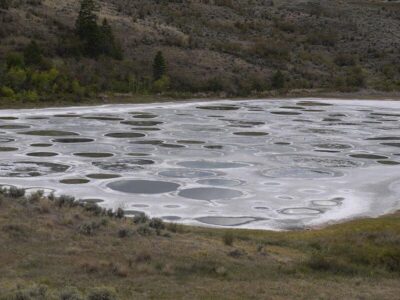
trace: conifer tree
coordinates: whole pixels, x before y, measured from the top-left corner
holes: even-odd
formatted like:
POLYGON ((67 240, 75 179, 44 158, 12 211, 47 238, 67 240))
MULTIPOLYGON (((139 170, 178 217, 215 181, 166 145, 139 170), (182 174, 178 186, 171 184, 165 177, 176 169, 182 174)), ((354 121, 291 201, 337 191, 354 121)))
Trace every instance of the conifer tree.
POLYGON ((166 73, 166 64, 165 60, 161 51, 158 51, 154 59, 153 66, 153 80, 156 81, 162 78, 166 73))
POLYGON ((94 0, 82 0, 78 17, 76 21, 75 27, 76 33, 79 37, 83 43, 83 49, 86 54, 92 57, 97 57, 100 52, 100 48, 101 41, 100 32, 99 28, 97 24, 97 16, 95 12, 97 11, 97 6, 94 0))
POLYGON ((285 80, 284 76, 280 70, 276 71, 272 77, 272 81, 271 83, 273 88, 276 89, 280 89, 284 88, 285 84, 285 80))

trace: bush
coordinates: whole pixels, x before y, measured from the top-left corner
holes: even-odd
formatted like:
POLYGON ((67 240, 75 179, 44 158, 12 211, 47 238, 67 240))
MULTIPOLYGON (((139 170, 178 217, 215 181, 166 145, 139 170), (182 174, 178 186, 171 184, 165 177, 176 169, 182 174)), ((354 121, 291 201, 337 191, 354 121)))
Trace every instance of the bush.
POLYGON ((136 224, 141 224, 146 223, 150 220, 149 219, 147 215, 143 213, 139 213, 139 214, 134 216, 133 221, 136 224))
POLYGON ((0 96, 3 97, 10 99, 15 99, 16 95, 13 89, 9 87, 5 86, 4 86, 0 88, 0 96))
POLYGON ((35 192, 30 195, 29 194, 28 200, 29 202, 34 203, 39 202, 39 200, 43 197, 44 193, 42 190, 38 190, 40 191, 35 192))
POLYGON ((75 198, 67 195, 62 195, 58 197, 54 197, 54 194, 52 195, 50 195, 49 198, 51 200, 54 198, 54 201, 57 206, 62 207, 64 206, 71 207, 75 205, 75 198))
POLYGON ((149 223, 149 225, 150 227, 155 229, 157 230, 161 230, 165 228, 165 225, 163 221, 159 218, 152 218, 149 223))
POLYGON ((87 295, 87 300, 117 300, 117 297, 114 289, 103 287, 98 287, 89 292, 88 297, 87 295))
POLYGON ((95 231, 99 228, 99 224, 95 223, 97 222, 91 221, 93 222, 86 222, 80 225, 78 229, 79 233, 90 236, 95 234, 95 231))
POLYGON ((122 208, 118 208, 115 214, 115 217, 120 218, 120 219, 124 217, 125 214, 123 209, 122 208))
POLYGON ((167 76, 165 75, 160 78, 161 79, 156 80, 153 84, 153 90, 154 92, 159 93, 167 91, 170 87, 170 78, 167 76))
POLYGON ((232 233, 227 231, 223 236, 223 240, 224 244, 228 246, 232 246, 234 242, 234 237, 232 233))
POLYGON ((20 198, 24 197, 25 193, 25 190, 13 186, 8 190, 7 195, 12 198, 20 198))
POLYGON ((27 90, 29 91, 24 91, 19 94, 18 93, 18 98, 23 101, 30 102, 35 102, 39 100, 39 96, 37 92, 38 91, 32 90, 27 90))
POLYGON ((153 230, 146 224, 143 225, 142 225, 137 229, 137 233, 140 235, 145 236, 149 236, 153 234, 153 230))

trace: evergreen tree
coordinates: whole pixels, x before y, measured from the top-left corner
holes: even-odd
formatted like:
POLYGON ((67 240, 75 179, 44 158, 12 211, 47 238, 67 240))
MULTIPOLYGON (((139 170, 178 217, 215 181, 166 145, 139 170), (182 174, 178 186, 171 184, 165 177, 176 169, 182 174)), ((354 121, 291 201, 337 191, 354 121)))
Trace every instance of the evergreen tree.
POLYGON ((35 41, 31 41, 24 50, 23 54, 25 63, 28 65, 40 65, 42 62, 42 55, 41 50, 37 43, 35 41))
POLYGON ((100 28, 101 37, 101 48, 100 50, 102 54, 112 57, 116 59, 122 59, 122 51, 119 45, 115 39, 112 29, 107 20, 108 19, 103 19, 103 20, 102 24, 100 28))
POLYGON ((284 88, 285 83, 285 79, 284 76, 280 70, 276 71, 272 77, 271 83, 272 87, 272 88, 276 89, 280 89, 284 88))
POLYGON ((100 54, 101 44, 101 36, 99 28, 97 24, 97 16, 95 12, 97 11, 97 6, 94 0, 82 0, 78 17, 76 21, 75 27, 76 33, 79 37, 83 43, 83 49, 86 54, 92 57, 96 57, 100 54))
POLYGON ((153 80, 156 81, 162 78, 166 73, 166 64, 165 60, 161 51, 158 51, 154 59, 153 66, 153 80))

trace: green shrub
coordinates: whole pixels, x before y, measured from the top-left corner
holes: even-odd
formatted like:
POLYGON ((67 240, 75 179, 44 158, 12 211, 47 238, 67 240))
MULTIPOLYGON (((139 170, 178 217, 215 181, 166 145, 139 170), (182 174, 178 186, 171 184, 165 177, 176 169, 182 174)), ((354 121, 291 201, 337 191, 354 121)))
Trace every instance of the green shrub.
POLYGON ((153 234, 153 230, 147 225, 149 224, 144 224, 142 225, 137 228, 137 233, 140 235, 145 236, 149 236, 153 234))
POLYGON ((39 96, 37 92, 38 91, 32 90, 27 90, 29 91, 24 91, 18 94, 18 98, 23 101, 30 102, 35 102, 39 100, 39 96))
POLYGON ((15 99, 16 97, 16 95, 13 89, 9 87, 5 86, 4 86, 0 88, 0 96, 10 99, 15 99))
POLYGON ((79 233, 90 236, 94 235, 96 231, 99 227, 99 225, 97 222, 93 221, 89 222, 86 222, 80 225, 78 229, 79 233))
POLYGON ((58 197, 55 197, 54 196, 54 194, 49 196, 49 199, 54 201, 57 206, 62 207, 64 206, 71 207, 75 205, 76 200, 74 197, 66 195, 62 195, 58 197), (53 200, 53 196, 54 198, 53 200))
POLYGON ((23 189, 12 186, 13 187, 10 187, 7 193, 8 196, 12 198, 19 198, 24 197, 25 193, 25 190, 23 189))
POLYGON ((149 217, 144 213, 140 213, 136 215, 133 218, 133 222, 136 224, 140 224, 147 223, 149 221, 149 217))
POLYGON ((149 225, 150 227, 155 229, 157 230, 161 230, 165 228, 165 225, 163 221, 161 220, 163 219, 157 218, 152 218, 149 223, 149 225))
POLYGON ((170 78, 167 76, 165 75, 160 78, 161 79, 156 80, 153 84, 153 91, 159 93, 167 91, 170 87, 170 78))
POLYGON ((28 196, 28 201, 32 203, 36 203, 37 202, 43 197, 44 193, 42 190, 40 190, 38 191, 33 193, 28 196))

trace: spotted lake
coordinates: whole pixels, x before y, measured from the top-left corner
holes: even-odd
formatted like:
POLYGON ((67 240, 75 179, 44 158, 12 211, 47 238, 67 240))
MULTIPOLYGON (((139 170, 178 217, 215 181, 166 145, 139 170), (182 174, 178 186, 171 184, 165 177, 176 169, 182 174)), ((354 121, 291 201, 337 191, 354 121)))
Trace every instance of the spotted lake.
POLYGON ((0 111, 0 183, 6 187, 11 185, 26 188, 28 193, 41 189, 48 193, 72 195, 84 201, 96 202, 107 208, 123 208, 128 216, 142 212, 169 221, 187 224, 280 230, 302 228, 362 216, 377 216, 400 208, 400 101, 373 101, 305 99, 199 102, 135 105, 117 105, 90 107, 0 111))

